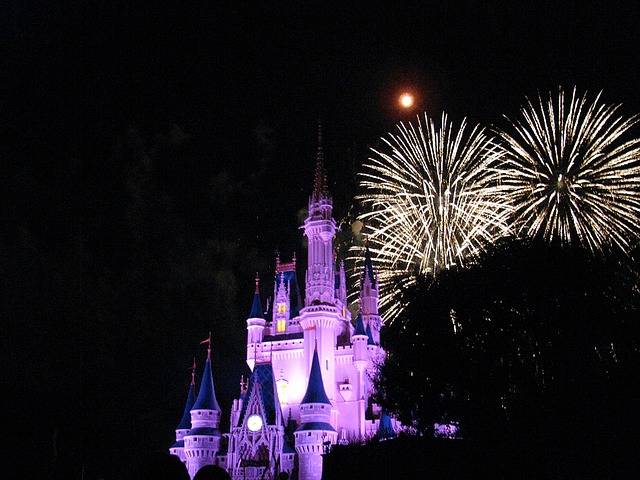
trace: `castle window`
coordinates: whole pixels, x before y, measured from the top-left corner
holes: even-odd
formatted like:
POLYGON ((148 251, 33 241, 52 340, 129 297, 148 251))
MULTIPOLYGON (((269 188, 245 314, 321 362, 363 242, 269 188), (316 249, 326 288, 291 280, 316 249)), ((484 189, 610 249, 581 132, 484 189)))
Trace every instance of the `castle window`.
POLYGON ((286 313, 286 304, 280 303, 282 304, 278 304, 277 309, 277 313, 286 313))
POLYGON ((284 320, 278 320, 277 323, 277 331, 278 333, 282 333, 286 331, 286 321, 284 320))

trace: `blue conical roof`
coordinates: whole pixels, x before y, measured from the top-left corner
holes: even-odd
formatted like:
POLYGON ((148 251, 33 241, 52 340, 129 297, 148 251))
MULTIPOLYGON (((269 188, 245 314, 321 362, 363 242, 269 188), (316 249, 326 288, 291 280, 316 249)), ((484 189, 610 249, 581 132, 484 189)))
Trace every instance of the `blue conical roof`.
POLYGON ((375 342, 374 342, 370 325, 369 323, 366 328, 366 334, 368 337, 367 345, 375 345, 375 342))
POLYGON ((176 430, 183 430, 191 428, 191 419, 190 412, 192 409, 195 402, 195 383, 192 375, 192 381, 189 390, 188 395, 183 414, 182 418, 179 424, 176 428, 176 430))
POLYGON ((390 417, 385 409, 383 408, 381 416, 377 433, 379 438, 387 439, 396 437, 396 433, 394 429, 391 421, 391 417, 390 417))
POLYGON ((331 404, 326 393, 323 383, 318 354, 317 347, 314 352, 308 384, 306 392, 300 404, 317 403, 331 404))
POLYGON ((354 335, 359 335, 363 336, 368 334, 365 331, 364 323, 363 321, 362 314, 359 310, 357 317, 355 330, 354 335))
POLYGON ((210 348, 208 351, 208 355, 203 374, 201 386, 198 396, 191 410, 214 410, 221 411, 216 399, 211 367, 210 348))
POLYGON ((264 318, 259 290, 259 279, 258 274, 256 274, 255 285, 255 292, 253 300, 251 312, 249 318, 264 318))
MULTIPOLYGON (((243 404, 241 415, 238 418, 238 426, 241 425, 249 406, 249 400, 255 390, 260 399, 265 416, 265 423, 268 425, 275 425, 278 417, 278 412, 281 406, 277 400, 277 390, 275 377, 271 363, 264 363, 262 364, 256 364, 249 380, 249 384, 247 390, 243 395, 246 401, 243 404)), ((280 412, 280 418, 282 417, 280 412)))
POLYGON ((364 274, 364 279, 368 276, 372 284, 375 285, 375 279, 369 247, 368 242, 366 244, 365 251, 364 274))

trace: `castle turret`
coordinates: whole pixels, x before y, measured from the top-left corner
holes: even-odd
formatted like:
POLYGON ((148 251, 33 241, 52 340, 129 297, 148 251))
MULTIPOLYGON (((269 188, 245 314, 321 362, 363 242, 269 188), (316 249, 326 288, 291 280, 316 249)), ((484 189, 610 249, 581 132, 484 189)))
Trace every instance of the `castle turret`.
POLYGON ((187 468, 192 479, 199 469, 206 465, 216 464, 216 455, 220 448, 221 434, 219 429, 221 410, 217 402, 214 385, 211 366, 211 360, 210 337, 208 353, 199 394, 190 412, 192 429, 184 437, 184 451, 187 461, 187 468))
POLYGON ((311 359, 314 347, 317 346, 322 355, 323 361, 322 377, 325 384, 329 386, 329 398, 335 401, 335 350, 337 343, 337 336, 342 330, 343 305, 338 305, 335 294, 335 264, 333 250, 333 242, 337 228, 336 223, 332 216, 333 201, 328 193, 321 141, 321 133, 319 129, 318 150, 316 164, 314 188, 309 201, 309 211, 303 227, 308 240, 308 264, 306 276, 306 287, 305 306, 301 313, 300 324, 304 331, 304 346, 305 358, 311 359))
POLYGON ((321 140, 321 133, 319 129, 319 141, 316 164, 314 188, 309 201, 309 209, 308 216, 304 223, 304 232, 308 239, 308 267, 306 279, 306 299, 305 303, 307 306, 320 303, 327 304, 334 304, 334 276, 335 270, 333 252, 333 241, 337 228, 336 223, 332 216, 333 201, 328 192, 321 140))
POLYGON ((186 456, 184 452, 184 436, 189 434, 191 427, 191 419, 190 412, 195 402, 195 374, 196 362, 195 364, 195 357, 192 369, 191 382, 181 421, 176 428, 176 441, 170 448, 170 454, 178 456, 183 463, 186 463, 186 456))
POLYGON ((251 311, 249 317, 246 321, 247 325, 247 363, 252 370, 255 363, 256 344, 262 343, 264 336, 266 321, 264 317, 259 289, 259 277, 256 273, 255 284, 255 291, 251 311))
POLYGON ((332 406, 325 390, 322 378, 319 358, 317 348, 313 356, 307 389, 300 405, 301 424, 295 431, 295 447, 299 457, 299 470, 298 479, 303 480, 322 480, 322 456, 328 446, 337 442, 337 433, 330 423, 332 406))
MULTIPOLYGON (((359 373, 363 371, 366 367, 368 362, 367 348, 368 338, 364 325, 364 323, 361 310, 359 311, 357 317, 355 331, 351 338, 354 352, 353 357, 353 363, 359 373)), ((362 396, 364 392, 358 392, 358 397, 362 396)))
POLYGON ((365 259, 363 272, 360 275, 360 294, 359 296, 364 322, 370 330, 370 336, 374 345, 380 345, 380 331, 382 327, 382 322, 378 311, 379 297, 379 288, 378 277, 373 268, 368 242, 365 248, 365 259))

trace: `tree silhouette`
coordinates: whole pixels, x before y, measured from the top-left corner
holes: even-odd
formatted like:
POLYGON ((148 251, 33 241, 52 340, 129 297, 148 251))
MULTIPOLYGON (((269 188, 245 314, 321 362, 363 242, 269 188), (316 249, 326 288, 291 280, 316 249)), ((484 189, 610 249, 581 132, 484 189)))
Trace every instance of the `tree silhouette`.
MULTIPOLYGON (((621 456, 638 437, 634 410, 639 401, 640 332, 638 321, 639 298, 633 257, 597 256, 583 250, 529 241, 508 240, 494 246, 475 265, 443 272, 436 278, 422 278, 414 288, 399 292, 407 307, 406 315, 385 329, 384 344, 390 352, 388 360, 380 369, 377 384, 379 402, 406 423, 413 422, 421 431, 428 432, 434 422, 459 419, 466 439, 480 443, 492 442, 496 445, 518 445, 538 453, 552 469, 566 468, 567 462, 575 466, 596 465, 605 472, 625 467, 621 456)), ((636 461, 629 455, 627 463, 636 461)))

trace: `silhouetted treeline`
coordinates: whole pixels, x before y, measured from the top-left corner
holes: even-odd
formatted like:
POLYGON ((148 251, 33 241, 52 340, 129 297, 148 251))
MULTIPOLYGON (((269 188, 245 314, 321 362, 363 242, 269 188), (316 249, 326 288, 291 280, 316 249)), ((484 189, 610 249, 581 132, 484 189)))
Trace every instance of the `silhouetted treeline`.
POLYGON ((598 257, 582 250, 526 241, 507 241, 493 247, 476 265, 446 271, 433 278, 421 278, 415 287, 401 292, 407 313, 384 330, 383 342, 390 354, 377 379, 379 401, 406 424, 431 437, 434 422, 459 422, 464 443, 471 442, 476 453, 499 455, 501 448, 508 448, 512 456, 528 454, 557 474, 543 475, 564 478, 623 476, 639 465, 632 446, 638 444, 640 425, 636 411, 640 398, 640 342, 638 278, 634 258, 609 252, 598 257), (573 477, 575 470, 585 475, 573 477))

